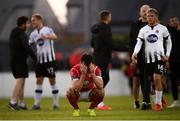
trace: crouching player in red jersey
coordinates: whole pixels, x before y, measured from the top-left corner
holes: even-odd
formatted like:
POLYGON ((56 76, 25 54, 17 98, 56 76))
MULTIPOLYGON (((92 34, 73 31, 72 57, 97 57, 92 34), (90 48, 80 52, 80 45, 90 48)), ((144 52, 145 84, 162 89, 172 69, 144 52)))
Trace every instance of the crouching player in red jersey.
POLYGON ((101 76, 101 72, 99 68, 95 65, 92 62, 92 56, 88 54, 83 54, 80 61, 80 64, 78 64, 71 68, 70 73, 72 80, 71 86, 70 87, 67 91, 67 97, 70 103, 73 107, 74 108, 73 115, 74 116, 80 116, 80 112, 78 104, 79 100, 80 101, 86 100, 90 102, 90 105, 88 111, 87 109, 87 113, 91 116, 96 116, 96 112, 95 114, 94 108, 103 100, 104 96, 103 81, 101 76))

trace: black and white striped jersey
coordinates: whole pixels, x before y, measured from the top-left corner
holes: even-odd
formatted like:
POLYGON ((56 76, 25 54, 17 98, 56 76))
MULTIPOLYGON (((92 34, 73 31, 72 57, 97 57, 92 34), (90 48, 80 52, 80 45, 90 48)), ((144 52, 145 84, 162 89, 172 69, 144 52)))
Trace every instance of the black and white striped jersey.
POLYGON ((55 56, 54 47, 53 43, 54 44, 53 40, 45 40, 41 39, 41 36, 44 35, 49 35, 55 32, 50 28, 46 26, 44 26, 44 27, 39 30, 39 32, 36 28, 30 35, 29 42, 31 44, 35 43, 36 44, 37 52, 38 62, 42 64, 43 63, 45 63, 55 61, 55 56))
POLYGON ((165 55, 169 57, 170 56, 170 52, 172 47, 172 43, 171 40, 170 35, 167 28, 164 26, 160 24, 155 25, 157 26, 152 27, 148 25, 147 25, 142 28, 141 29, 137 38, 137 42, 134 51, 135 55, 136 53, 137 55, 141 48, 143 43, 145 44, 145 55, 146 63, 152 63, 156 61, 162 60, 162 57, 165 55), (165 50, 166 47, 166 52, 165 50))

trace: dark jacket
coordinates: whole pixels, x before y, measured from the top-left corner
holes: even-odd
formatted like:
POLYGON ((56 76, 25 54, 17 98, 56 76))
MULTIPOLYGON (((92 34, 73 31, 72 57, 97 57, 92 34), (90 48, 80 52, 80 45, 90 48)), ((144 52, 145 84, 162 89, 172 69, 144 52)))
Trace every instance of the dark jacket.
POLYGON ((17 27, 15 28, 11 31, 10 38, 10 43, 9 41, 10 47, 10 55, 11 61, 15 61, 20 63, 23 62, 21 63, 26 63, 26 60, 29 54, 32 58, 32 59, 36 61, 37 59, 37 58, 33 51, 29 45, 28 39, 29 40, 27 35, 23 30, 18 27, 17 27))
POLYGON ((106 64, 110 63, 112 56, 111 58, 112 50, 118 51, 121 51, 121 49, 120 45, 115 43, 112 38, 112 33, 111 28, 109 24, 106 24, 102 22, 98 23, 100 24, 96 24, 91 27, 92 37, 91 41, 91 45, 94 50, 93 56, 95 64, 106 64))
POLYGON ((169 26, 167 26, 168 29, 171 36, 172 43, 172 47, 170 56, 170 60, 169 60, 171 64, 180 63, 180 53, 179 55, 180 49, 180 30, 178 30, 175 28, 173 28, 169 26))
MULTIPOLYGON (((129 45, 130 45, 129 49, 130 57, 133 53, 134 49, 137 42, 137 39, 140 29, 146 25, 147 25, 147 22, 142 22, 141 20, 137 20, 139 21, 134 22, 131 26, 129 37, 129 45)), ((144 50, 143 52, 144 47, 143 46, 138 54, 138 60, 144 60, 144 50)))

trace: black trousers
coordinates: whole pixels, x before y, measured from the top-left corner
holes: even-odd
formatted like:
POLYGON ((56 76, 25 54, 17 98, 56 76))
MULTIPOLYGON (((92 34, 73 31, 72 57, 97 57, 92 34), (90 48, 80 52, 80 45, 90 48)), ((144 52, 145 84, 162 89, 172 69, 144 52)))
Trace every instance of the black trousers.
POLYGON ((142 84, 143 86, 142 90, 143 98, 143 102, 150 103, 150 94, 151 80, 149 78, 149 67, 148 66, 150 65, 145 64, 144 70, 144 74, 143 79, 144 80, 142 84))
MULTIPOLYGON (((137 69, 134 71, 137 71, 133 73, 135 73, 135 77, 136 76, 139 78, 141 87, 142 94, 145 95, 143 94, 144 90, 143 92, 144 88, 144 71, 145 61, 138 61, 137 65, 137 69)), ((142 58, 142 60, 143 60, 143 59, 142 58)))
POLYGON ((170 74, 171 88, 172 92, 173 100, 178 100, 178 83, 180 83, 180 62, 178 63, 170 63, 170 67, 171 73, 170 74))
POLYGON ((109 63, 101 63, 95 62, 95 63, 100 69, 102 74, 103 84, 104 84, 103 86, 105 89, 105 87, 108 83, 110 78, 109 75, 109 63))

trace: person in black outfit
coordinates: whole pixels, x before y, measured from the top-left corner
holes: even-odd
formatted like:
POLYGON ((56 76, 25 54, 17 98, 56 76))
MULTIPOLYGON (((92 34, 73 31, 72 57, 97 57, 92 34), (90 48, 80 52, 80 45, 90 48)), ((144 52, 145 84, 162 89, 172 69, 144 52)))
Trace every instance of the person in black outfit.
POLYGON ((25 32, 28 26, 28 18, 24 16, 22 16, 17 19, 17 27, 16 27, 11 31, 10 38, 10 43, 9 41, 10 47, 10 64, 13 75, 16 80, 16 82, 15 86, 13 90, 12 97, 9 103, 8 107, 13 110, 27 109, 25 104, 24 101, 24 92, 25 78, 29 77, 28 76, 28 69, 26 60, 29 55, 33 58, 32 59, 36 61, 37 60, 36 56, 33 51, 29 45, 28 41, 28 37, 26 33, 25 32), (17 99, 19 99, 19 104, 17 104, 17 99))
MULTIPOLYGON (((139 88, 141 84, 141 89, 144 96, 143 90, 144 80, 144 65, 145 61, 144 56, 144 50, 143 50, 144 48, 142 47, 137 57, 138 62, 135 68, 134 69, 133 84, 133 88, 134 104, 134 108, 140 108, 139 99, 139 88)), ((130 58, 131 56, 132 55, 137 41, 137 37, 139 33, 140 29, 146 25, 147 25, 146 13, 147 11, 150 7, 149 5, 142 5, 140 9, 139 15, 140 13, 140 19, 139 17, 138 21, 134 22, 131 26, 129 37, 129 42, 130 48, 129 47, 130 58)), ((144 109, 150 106, 145 106, 145 105, 143 102, 142 109, 144 109)))
MULTIPOLYGON (((91 28, 92 36, 91 45, 94 50, 93 55, 93 60, 96 65, 100 68, 102 72, 102 76, 104 84, 103 88, 104 87, 105 87, 109 81, 109 63, 111 62, 112 50, 121 51, 122 47, 119 46, 121 45, 114 43, 112 37, 112 33, 110 24, 111 20, 111 12, 107 10, 104 10, 100 12, 100 21, 99 23, 92 26, 91 28)), ((98 106, 97 109, 104 110, 111 110, 112 108, 108 106, 105 106, 102 101, 98 106)))
POLYGON ((180 49, 180 24, 178 18, 175 16, 174 16, 170 18, 168 27, 167 27, 171 35, 172 43, 172 48, 169 62, 170 64, 170 74, 171 86, 173 99, 173 103, 169 106, 168 106, 169 108, 178 107, 180 106, 178 99, 178 83, 180 83, 180 53, 179 55, 180 49))

